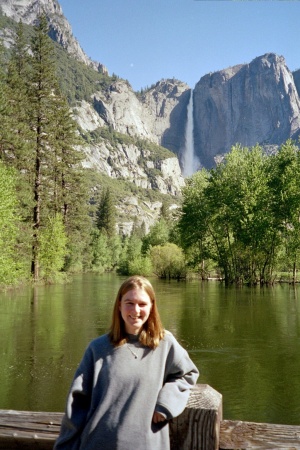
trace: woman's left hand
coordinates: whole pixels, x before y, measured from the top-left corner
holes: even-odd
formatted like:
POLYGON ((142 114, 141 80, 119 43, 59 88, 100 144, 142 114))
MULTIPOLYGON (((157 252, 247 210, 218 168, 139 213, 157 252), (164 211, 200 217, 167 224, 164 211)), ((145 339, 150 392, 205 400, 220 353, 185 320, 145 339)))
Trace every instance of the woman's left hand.
POLYGON ((156 423, 166 421, 166 417, 162 414, 156 411, 155 411, 153 415, 153 419, 152 419, 154 423, 156 423))

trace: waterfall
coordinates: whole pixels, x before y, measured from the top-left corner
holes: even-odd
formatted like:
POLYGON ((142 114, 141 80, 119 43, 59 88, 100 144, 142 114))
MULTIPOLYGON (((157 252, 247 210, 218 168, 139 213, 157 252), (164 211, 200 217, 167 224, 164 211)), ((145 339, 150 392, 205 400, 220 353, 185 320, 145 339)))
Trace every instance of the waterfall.
POLYGON ((193 90, 191 90, 190 98, 187 109, 187 120, 185 132, 185 147, 182 158, 183 171, 183 175, 187 177, 191 175, 196 172, 199 167, 199 162, 198 158, 194 155, 194 138, 193 133, 194 129, 193 120, 193 90))

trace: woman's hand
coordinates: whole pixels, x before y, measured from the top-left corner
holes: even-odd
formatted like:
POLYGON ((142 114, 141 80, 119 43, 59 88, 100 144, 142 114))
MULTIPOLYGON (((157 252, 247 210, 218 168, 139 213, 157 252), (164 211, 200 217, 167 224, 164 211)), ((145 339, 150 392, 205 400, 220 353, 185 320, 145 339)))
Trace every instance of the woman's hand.
POLYGON ((154 423, 156 423, 166 421, 166 417, 162 414, 156 411, 155 411, 153 415, 153 419, 152 419, 154 423))

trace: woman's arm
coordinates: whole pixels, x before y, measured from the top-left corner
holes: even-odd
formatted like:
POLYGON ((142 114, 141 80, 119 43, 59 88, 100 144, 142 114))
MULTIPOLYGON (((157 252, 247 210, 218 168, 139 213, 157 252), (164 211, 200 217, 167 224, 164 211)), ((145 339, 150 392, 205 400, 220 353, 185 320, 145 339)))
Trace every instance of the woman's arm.
POLYGON ((81 433, 84 428, 90 408, 93 373, 93 359, 89 348, 85 353, 83 358, 75 374, 67 399, 67 403, 65 413, 62 422, 59 436, 54 446, 54 450, 77 450, 80 445, 80 439, 81 433))
POLYGON ((187 352, 179 344, 174 338, 175 342, 169 353, 166 366, 165 382, 159 393, 155 410, 157 412, 165 415, 169 419, 173 418, 179 415, 185 408, 190 394, 190 390, 196 383, 199 375, 199 371, 190 358, 187 352))

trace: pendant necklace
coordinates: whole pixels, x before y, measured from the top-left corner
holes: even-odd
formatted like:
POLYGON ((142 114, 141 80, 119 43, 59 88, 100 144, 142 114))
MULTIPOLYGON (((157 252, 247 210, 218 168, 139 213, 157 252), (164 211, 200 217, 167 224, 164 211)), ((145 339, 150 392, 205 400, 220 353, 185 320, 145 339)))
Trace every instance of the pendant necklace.
POLYGON ((132 349, 128 344, 129 343, 126 344, 128 349, 134 357, 136 360, 138 357, 137 353, 135 353, 132 349))

